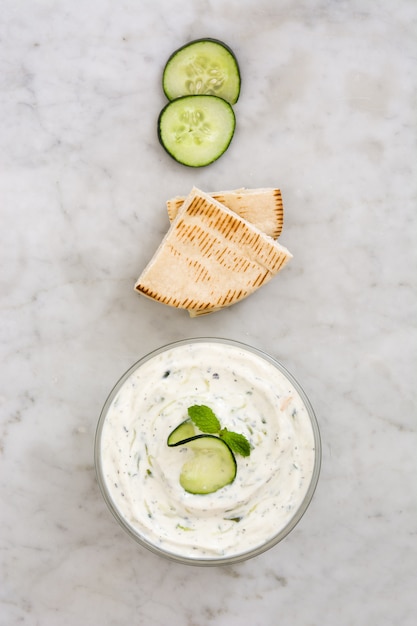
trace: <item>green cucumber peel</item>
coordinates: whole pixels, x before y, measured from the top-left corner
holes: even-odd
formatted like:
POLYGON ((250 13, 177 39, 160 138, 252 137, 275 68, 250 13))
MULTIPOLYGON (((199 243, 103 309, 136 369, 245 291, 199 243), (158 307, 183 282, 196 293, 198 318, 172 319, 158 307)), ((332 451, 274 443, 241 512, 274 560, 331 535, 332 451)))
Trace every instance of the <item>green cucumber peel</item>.
POLYGON ((182 442, 191 438, 195 435, 195 429, 194 425, 191 420, 187 419, 178 426, 172 431, 168 437, 167 442, 168 446, 172 447, 177 445, 182 444, 182 442))

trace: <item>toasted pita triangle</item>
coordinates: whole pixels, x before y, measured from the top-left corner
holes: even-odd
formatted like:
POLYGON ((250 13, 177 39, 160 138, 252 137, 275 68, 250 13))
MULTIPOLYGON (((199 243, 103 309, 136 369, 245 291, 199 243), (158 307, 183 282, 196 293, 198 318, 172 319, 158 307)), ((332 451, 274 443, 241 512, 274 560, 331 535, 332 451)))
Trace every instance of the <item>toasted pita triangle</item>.
MULTIPOLYGON (((283 207, 282 196, 280 189, 274 188, 247 189, 243 188, 235 190, 215 192, 208 194, 248 221, 252 223, 269 236, 276 238, 281 234, 283 226, 284 211, 283 207)), ((174 220, 178 212, 185 200, 185 196, 178 196, 167 201, 167 210, 170 221, 174 220)))
POLYGON ((168 305, 188 310, 191 316, 199 315, 232 305, 246 297, 271 279, 287 262, 292 256, 289 251, 250 223, 202 191, 193 188, 150 262, 137 281, 135 289, 146 296, 168 305))

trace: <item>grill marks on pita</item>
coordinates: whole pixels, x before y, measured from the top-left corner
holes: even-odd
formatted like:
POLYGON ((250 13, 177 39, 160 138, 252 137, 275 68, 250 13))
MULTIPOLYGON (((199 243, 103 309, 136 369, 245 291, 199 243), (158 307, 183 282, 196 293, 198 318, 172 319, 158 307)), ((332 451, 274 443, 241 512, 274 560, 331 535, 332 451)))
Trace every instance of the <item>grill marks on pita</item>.
MULTIPOLYGON (((281 234, 283 226, 284 212, 281 189, 273 188, 247 189, 242 188, 237 190, 216 192, 208 194, 216 200, 254 225, 260 230, 271 237, 276 238, 281 234)), ((168 217, 172 223, 185 200, 185 196, 178 196, 167 201, 167 207, 168 217)))
POLYGON ((187 310, 192 317, 213 312, 242 300, 271 279, 292 258, 290 252, 254 225, 225 206, 212 196, 194 188, 178 210, 168 231, 153 257, 137 281, 135 289, 144 295, 168 305, 187 310))

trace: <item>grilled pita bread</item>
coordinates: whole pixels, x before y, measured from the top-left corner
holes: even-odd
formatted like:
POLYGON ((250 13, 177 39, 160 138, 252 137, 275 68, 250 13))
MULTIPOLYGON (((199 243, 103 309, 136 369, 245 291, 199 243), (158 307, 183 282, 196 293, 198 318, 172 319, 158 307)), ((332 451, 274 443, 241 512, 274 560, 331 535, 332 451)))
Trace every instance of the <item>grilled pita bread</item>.
POLYGON ((289 251, 250 223, 204 192, 194 188, 186 199, 153 257, 137 281, 135 289, 144 295, 167 305, 188 310, 192 317, 215 311, 238 302, 269 281, 287 262, 292 256, 289 251))
MULTIPOLYGON (((248 189, 243 188, 235 190, 210 193, 209 195, 248 221, 252 223, 269 236, 276 238, 280 235, 283 227, 283 222, 284 212, 281 191, 275 188, 270 188, 248 189)), ((170 221, 174 220, 180 208, 185 200, 185 196, 178 196, 167 201, 167 210, 170 221)))

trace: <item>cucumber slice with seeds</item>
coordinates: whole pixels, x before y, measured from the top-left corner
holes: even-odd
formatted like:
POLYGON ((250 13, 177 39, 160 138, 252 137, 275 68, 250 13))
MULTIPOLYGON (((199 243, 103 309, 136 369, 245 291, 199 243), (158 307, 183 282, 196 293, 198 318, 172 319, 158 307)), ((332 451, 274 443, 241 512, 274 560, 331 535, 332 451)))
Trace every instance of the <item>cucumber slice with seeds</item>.
POLYGON ((218 159, 227 149, 232 139, 236 123, 235 116, 231 105, 221 98, 210 95, 197 95, 180 97, 166 105, 160 113, 158 121, 158 133, 159 141, 168 153, 178 162, 191 167, 201 167, 209 164, 218 159))
POLYGON ((224 43, 215 39, 207 38, 195 40, 183 46, 174 52, 167 61, 163 74, 163 90, 169 100, 173 100, 181 96, 203 94, 220 96, 233 105, 239 99, 241 79, 237 60, 232 50, 224 43))
POLYGON ((168 437, 167 442, 168 446, 172 447, 177 445, 181 443, 185 440, 192 438, 195 434, 195 428, 191 420, 187 419, 178 426, 172 431, 168 437))
POLYGON ((235 457, 228 445, 218 437, 211 435, 198 435, 180 443, 188 447, 193 451, 194 455, 191 459, 184 464, 180 476, 180 484, 189 493, 202 495, 212 493, 233 482, 236 476, 237 468, 235 457))

